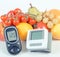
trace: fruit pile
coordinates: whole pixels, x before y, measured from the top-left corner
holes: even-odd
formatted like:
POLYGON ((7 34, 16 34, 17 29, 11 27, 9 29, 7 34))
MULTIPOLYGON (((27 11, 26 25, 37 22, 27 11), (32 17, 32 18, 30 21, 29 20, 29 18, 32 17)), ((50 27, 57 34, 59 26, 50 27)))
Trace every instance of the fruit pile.
MULTIPOLYGON (((54 26, 60 23, 60 10, 54 9, 48 11, 46 10, 43 12, 38 10, 36 7, 34 7, 30 4, 30 8, 28 9, 27 13, 23 13, 21 9, 18 8, 16 8, 17 9, 11 10, 6 14, 0 16, 0 19, 1 19, 1 23, 0 23, 1 24, 0 27, 1 27, 0 31, 2 31, 3 32, 4 27, 6 27, 6 26, 12 26, 13 25, 13 26, 16 26, 18 30, 19 34, 21 38, 21 40, 26 40, 27 32, 28 30, 30 30, 30 29, 37 29, 37 28, 42 28, 45 27, 49 32, 53 32, 53 30, 52 29, 54 28, 54 26), (24 31, 22 32, 22 31, 24 31), (23 32, 25 32, 23 33, 23 32), (1 23, 2 23, 2 24, 1 23), (3 28, 3 29, 2 28, 3 28), (51 31, 52 30, 52 31, 51 31)), ((56 35, 52 33, 53 37, 56 35)), ((4 34, 2 33, 3 36, 4 34)), ((1 33, 0 34, 1 35, 1 33)), ((56 37, 57 37, 57 36, 56 37)), ((3 37, 2 38, 3 38, 3 37)))

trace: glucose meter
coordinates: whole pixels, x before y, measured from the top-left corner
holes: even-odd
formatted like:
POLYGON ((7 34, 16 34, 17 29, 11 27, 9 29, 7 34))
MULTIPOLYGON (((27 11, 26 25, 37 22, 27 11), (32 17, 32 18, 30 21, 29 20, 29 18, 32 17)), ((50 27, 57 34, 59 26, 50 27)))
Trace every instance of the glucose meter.
POLYGON ((20 52, 22 48, 20 38, 19 40, 18 32, 15 26, 8 26, 10 27, 6 27, 4 30, 4 33, 6 42, 7 48, 9 53, 14 54, 16 54, 20 52))
POLYGON ((44 28, 41 29, 31 30, 28 31, 28 32, 26 44, 26 48, 31 51, 43 51, 50 52, 51 50, 51 46, 52 36, 50 32, 48 32, 48 30, 44 28))

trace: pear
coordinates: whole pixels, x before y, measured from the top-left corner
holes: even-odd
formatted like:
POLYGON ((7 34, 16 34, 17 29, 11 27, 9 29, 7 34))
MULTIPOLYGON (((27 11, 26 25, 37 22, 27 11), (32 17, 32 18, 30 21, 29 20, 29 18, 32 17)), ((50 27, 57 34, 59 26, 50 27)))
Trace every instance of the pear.
POLYGON ((28 9, 28 13, 30 14, 37 15, 40 13, 36 7, 34 7, 30 4, 31 7, 28 9))
POLYGON ((35 19, 36 19, 37 22, 40 22, 42 19, 42 15, 37 15, 35 19))

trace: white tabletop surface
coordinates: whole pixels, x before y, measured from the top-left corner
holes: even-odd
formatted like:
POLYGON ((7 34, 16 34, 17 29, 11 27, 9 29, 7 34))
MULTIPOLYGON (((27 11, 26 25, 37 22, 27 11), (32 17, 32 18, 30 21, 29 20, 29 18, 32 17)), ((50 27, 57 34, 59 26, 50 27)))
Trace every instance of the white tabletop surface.
POLYGON ((48 57, 48 56, 51 57, 60 57, 60 41, 55 40, 57 41, 52 41, 52 44, 51 53, 47 53, 35 52, 31 52, 26 49, 26 45, 25 42, 22 42, 22 51, 18 54, 14 56, 8 53, 8 51, 7 51, 5 42, 0 41, 0 57, 2 56, 3 57, 9 57, 7 56, 12 57, 45 57, 43 56, 48 57))

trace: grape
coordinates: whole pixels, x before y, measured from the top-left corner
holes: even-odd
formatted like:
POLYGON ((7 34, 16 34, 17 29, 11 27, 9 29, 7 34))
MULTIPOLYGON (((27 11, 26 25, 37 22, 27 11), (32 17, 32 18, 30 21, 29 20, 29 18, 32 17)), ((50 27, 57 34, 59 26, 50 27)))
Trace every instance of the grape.
POLYGON ((48 16, 51 21, 54 17, 54 14, 49 14, 49 16, 48 16))
POLYGON ((44 14, 43 17, 44 19, 46 16, 46 14, 44 14))
POLYGON ((47 12, 44 14, 48 17, 50 15, 49 12, 47 12))
POLYGON ((48 19, 49 20, 46 16, 43 20, 43 23, 48 23, 48 19))
POLYGON ((47 27, 51 29, 53 26, 52 20, 51 22, 50 20, 47 24, 47 27))

